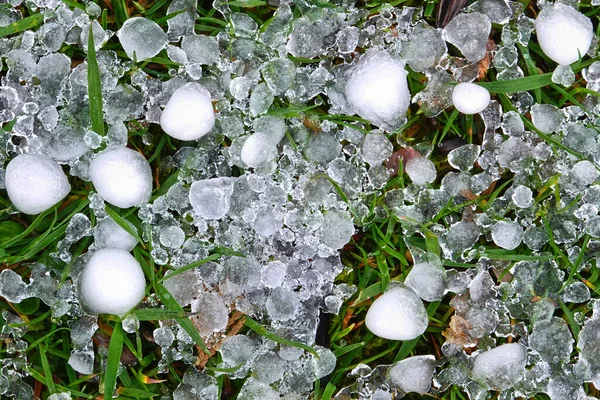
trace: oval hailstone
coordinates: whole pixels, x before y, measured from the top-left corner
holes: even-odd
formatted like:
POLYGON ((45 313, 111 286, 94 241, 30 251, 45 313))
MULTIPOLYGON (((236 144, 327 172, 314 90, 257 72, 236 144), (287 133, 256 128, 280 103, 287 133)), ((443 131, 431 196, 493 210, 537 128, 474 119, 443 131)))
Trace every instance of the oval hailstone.
POLYGON ((149 201, 152 190, 152 172, 149 163, 140 153, 125 147, 100 152, 92 161, 89 168, 89 175, 94 186, 98 193, 105 201, 118 207, 125 208, 143 205, 149 201))
POLYGON ((410 94, 407 82, 407 74, 402 61, 392 58, 388 53, 381 51, 369 51, 348 72, 348 77, 345 87, 345 95, 348 102, 358 115, 376 125, 386 128, 393 128, 399 125, 404 118, 410 103, 410 94))
POLYGON ((203 86, 195 82, 191 82, 184 85, 175 91, 169 100, 160 118, 160 125, 165 132, 172 137, 181 140, 189 141, 198 139, 210 132, 214 125, 215 121, 215 114, 212 103, 210 92, 203 86))
POLYGON ((94 314, 107 314, 122 315, 129 311, 141 301, 145 292, 145 277, 139 263, 126 251, 119 249, 102 249, 95 252, 87 263, 79 278, 78 284, 79 298, 85 309, 94 314))
POLYGON ((504 344, 490 350, 483 352, 476 356, 473 366, 472 373, 474 380, 481 383, 494 390, 502 390, 507 389, 513 386, 523 378, 527 361, 527 350, 521 345, 517 343, 504 344))
POLYGON ((471 83, 460 83, 454 87, 452 94, 452 101, 455 108, 460 112, 464 114, 476 114, 486 109, 489 104, 491 99, 489 91, 481 86, 471 83))
POLYGON ((536 31, 539 44, 545 54, 554 61, 561 65, 568 65, 578 60, 580 56, 584 57, 586 53, 589 49, 594 35, 593 25, 589 18, 568 5, 558 4, 545 6, 538 16, 535 22, 536 31))
POLYGON ((365 319, 365 323, 368 329, 376 335, 385 339, 396 340, 411 340, 416 338, 422 334, 426 329, 428 324, 428 315, 421 299, 409 288, 402 286, 395 286, 389 289, 374 302, 369 309, 365 319))
POLYGON ((140 61, 144 61, 157 55, 166 45, 168 40, 166 34, 157 23, 148 19, 141 17, 136 17, 128 19, 124 22, 121 28, 117 33, 122 46, 128 57, 133 60, 140 61))
POLYGON ((21 154, 10 161, 6 168, 5 184, 8 196, 15 207, 23 213, 31 215, 38 214, 50 208, 66 196, 70 192, 71 187, 61 167, 48 156, 37 154, 21 154))

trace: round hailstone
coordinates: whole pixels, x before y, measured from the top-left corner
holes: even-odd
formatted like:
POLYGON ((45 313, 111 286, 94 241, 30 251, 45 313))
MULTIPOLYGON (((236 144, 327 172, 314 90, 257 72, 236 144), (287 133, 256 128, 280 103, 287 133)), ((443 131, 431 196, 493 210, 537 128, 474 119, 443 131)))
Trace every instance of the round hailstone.
POLYGON ((589 49, 594 36, 593 25, 589 18, 571 7, 563 4, 546 5, 539 14, 535 22, 536 31, 539 44, 545 54, 551 59, 561 65, 568 65, 578 60, 580 56, 583 57, 589 49))
POLYGON ((493 349, 483 352, 476 356, 473 366, 472 374, 475 381, 483 383, 493 390, 504 390, 513 386, 523 378, 527 361, 527 350, 521 345, 517 343, 510 343, 501 345, 493 349))
POLYGON ((191 82, 184 85, 175 91, 169 100, 160 118, 160 124, 163 130, 169 135, 174 138, 187 141, 196 140, 210 132, 214 125, 215 121, 215 114, 211 100, 211 93, 203 86, 195 82, 191 82))
POLYGON ((454 87, 452 94, 452 101, 455 108, 460 112, 464 114, 476 114, 486 109, 490 102, 491 97, 489 91, 481 86, 471 83, 460 83, 454 87))
POLYGON ((94 314, 107 314, 122 315, 129 311, 141 301, 145 292, 145 277, 139 263, 126 251, 119 249, 102 249, 95 252, 86 265, 79 278, 78 284, 79 298, 84 308, 94 314))
POLYGON ((149 201, 152 190, 152 174, 150 166, 146 159, 139 153, 126 147, 101 152, 91 161, 89 169, 89 175, 94 186, 100 196, 109 203, 122 208, 126 208, 134 206, 141 206, 149 201))
POLYGON ((358 115, 376 125, 386 128, 393 128, 398 126, 404 118, 410 102, 410 94, 407 83, 407 75, 403 62, 395 59, 385 52, 379 51, 372 51, 363 56, 358 63, 348 71, 348 77, 345 87, 345 95, 348 102, 358 115))
POLYGON ((365 320, 365 324, 370 331, 376 335, 385 339, 396 340, 411 340, 416 338, 422 334, 426 329, 428 324, 428 315, 421 299, 409 288, 402 286, 395 286, 387 291, 373 302, 367 313, 365 320))
POLYGON ((256 168, 275 158, 277 155, 277 147, 273 143, 273 141, 267 134, 260 132, 251 135, 247 138, 242 146, 240 157, 243 162, 250 167, 256 168))
POLYGON ((423 186, 434 181, 435 181, 437 174, 434 163, 426 157, 419 156, 412 158, 407 162, 404 168, 414 185, 423 186))
POLYGON ((504 249, 513 250, 519 246, 523 237, 523 228, 518 223, 511 221, 499 221, 493 225, 491 231, 492 239, 495 244, 504 249))
POLYGON ((166 45, 168 40, 166 34, 157 23, 148 19, 141 17, 129 18, 124 22, 121 28, 117 33, 122 46, 129 58, 138 61, 144 61, 157 55, 166 45))
POLYGON ((435 367, 435 357, 432 355, 423 355, 421 356, 415 356, 406 358, 392 365, 387 373, 386 379, 394 386, 399 388, 405 392, 412 392, 422 394, 429 392, 435 367))
POLYGON ((5 183, 8 196, 15 208, 26 214, 33 215, 46 211, 66 196, 70 192, 71 187, 61 167, 48 156, 37 154, 21 154, 10 161, 6 168, 5 183))

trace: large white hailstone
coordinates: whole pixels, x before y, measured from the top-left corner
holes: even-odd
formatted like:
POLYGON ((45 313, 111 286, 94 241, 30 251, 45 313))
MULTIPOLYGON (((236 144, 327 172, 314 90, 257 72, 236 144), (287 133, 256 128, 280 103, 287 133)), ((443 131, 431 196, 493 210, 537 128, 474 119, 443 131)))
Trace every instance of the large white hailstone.
POLYGON ((106 314, 123 315, 137 305, 143 298, 145 291, 145 277, 139 263, 127 251, 120 249, 102 249, 95 252, 86 265, 78 280, 79 299, 86 310, 94 314, 106 314))
POLYGON ((563 4, 555 3, 557 4, 545 6, 538 16, 535 22, 536 31, 539 44, 544 53, 551 59, 561 65, 568 65, 578 60, 580 56, 583 57, 589 49, 594 36, 593 25, 589 18, 571 7, 563 4))
POLYGON ((370 331, 376 335, 385 339, 396 340, 411 340, 416 338, 422 334, 426 329, 428 324, 428 316, 423 303, 419 297, 409 288, 402 286, 394 286, 386 291, 386 292, 373 302, 367 313, 365 320, 365 324, 370 331))
POLYGON ((166 45, 168 41, 167 35, 157 23, 146 18, 141 17, 129 18, 124 22, 121 28, 117 33, 122 46, 128 57, 137 61, 144 61, 157 55, 166 45))
POLYGON ((434 181, 435 181, 437 174, 434 163, 426 157, 418 156, 408 160, 405 166, 405 170, 407 174, 410 178, 413 183, 418 186, 423 186, 434 181))
POLYGON ((358 115, 374 124, 384 128, 393 128, 398 126, 404 118, 410 103, 410 94, 407 82, 407 74, 402 61, 393 58, 384 51, 371 51, 362 57, 359 62, 348 71, 348 77, 345 87, 345 95, 348 102, 358 115))
POLYGON ((277 148, 272 139, 266 133, 258 132, 251 135, 247 138, 242 146, 240 157, 243 162, 250 167, 258 167, 273 159, 277 156, 277 148))
POLYGON ((215 114, 212 103, 210 92, 203 86, 195 82, 191 82, 184 85, 175 91, 169 100, 160 118, 160 125, 165 132, 172 137, 181 140, 189 141, 198 139, 210 132, 214 125, 215 121, 215 114))
POLYGON ((504 390, 513 386, 523 378, 527 361, 527 350, 521 345, 517 343, 510 343, 501 345, 493 349, 481 353, 477 355, 473 364, 472 375, 474 380, 481 383, 486 387, 496 390, 504 390))
POLYGON ((460 83, 454 87, 452 94, 452 101, 455 108, 460 112, 464 114, 476 114, 486 109, 489 104, 491 99, 489 91, 483 87, 473 83, 460 83))
POLYGON ((70 192, 71 187, 61 167, 48 156, 39 154, 21 154, 10 161, 6 168, 5 184, 9 199, 18 210, 26 214, 33 215, 38 214, 50 208, 66 196, 70 192))
POLYGON ((139 153, 126 147, 101 152, 91 161, 89 169, 89 175, 94 186, 101 197, 109 203, 122 208, 126 208, 134 206, 141 206, 149 201, 152 190, 152 173, 149 162, 139 153))
POLYGON ((423 355, 421 356, 415 356, 404 359, 392 365, 388 371, 386 378, 389 383, 407 393, 412 392, 422 394, 429 392, 433 376, 435 365, 435 357, 432 355, 423 355))

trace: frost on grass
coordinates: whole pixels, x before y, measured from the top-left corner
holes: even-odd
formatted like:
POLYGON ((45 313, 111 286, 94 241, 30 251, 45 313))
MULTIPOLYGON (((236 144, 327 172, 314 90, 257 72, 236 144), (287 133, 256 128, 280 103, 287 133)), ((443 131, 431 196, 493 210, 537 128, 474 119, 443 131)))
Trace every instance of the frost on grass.
MULTIPOLYGON (((384 6, 374 14, 343 1, 338 9, 280 3, 268 25, 261 27, 247 14, 232 11, 227 3, 214 3, 228 25, 214 37, 194 32, 195 4, 184 0, 169 5, 168 32, 146 17, 130 17, 115 35, 96 21, 101 11, 92 3, 84 10, 53 1, 35 3, 46 15, 40 28, 0 39, 6 72, 0 85, 1 160, 8 163, 0 179, 16 209, 33 215, 49 208, 90 180, 98 193, 88 193, 89 207, 73 214, 47 265, 31 265, 24 277, 9 268, 0 273, 0 295, 14 304, 38 296, 71 330, 72 351, 68 363, 82 375, 100 372, 92 339, 99 320, 86 312, 123 314, 133 307, 162 308, 161 299, 151 291, 145 299, 144 276, 130 251, 167 272, 163 284, 180 304, 191 309, 191 319, 209 347, 220 352, 210 370, 197 371, 198 354, 192 338, 173 321, 162 321, 151 335, 160 350, 159 375, 168 373, 171 362, 191 366, 172 396, 179 399, 217 399, 219 374, 242 380, 238 398, 306 398, 316 380, 331 374, 336 362, 333 351, 314 345, 322 313, 337 314, 357 288, 334 280, 344 271, 338 252, 380 220, 394 219, 414 262, 369 307, 365 324, 374 334, 393 340, 413 340, 425 332, 430 321, 427 310, 434 302, 449 300, 453 309, 439 356, 421 355, 373 368, 357 364, 336 397, 386 399, 409 392, 439 394, 456 384, 472 398, 485 398, 490 390, 501 391, 500 398, 529 397, 542 392, 556 400, 583 393, 582 382, 600 383, 595 346, 598 316, 585 319, 592 307, 586 279, 594 272, 600 235, 598 166, 600 147, 594 128, 600 113, 597 97, 582 91, 577 99, 584 106, 539 104, 534 92, 510 93, 502 99, 471 83, 477 79, 482 65, 493 70, 499 81, 524 77, 521 47, 536 39, 547 56, 560 64, 571 64, 593 47, 589 20, 569 5, 546 3, 535 22, 519 5, 499 0, 478 0, 441 30, 426 23, 422 8, 384 6), (470 142, 443 140, 417 143, 409 132, 415 115, 437 116, 453 105, 459 113, 474 114, 470 142), (91 130, 87 86, 88 62, 75 64, 59 50, 66 45, 86 50, 90 24, 97 52, 107 133, 104 137, 91 130), (98 256, 119 254, 113 264, 128 265, 138 285, 115 305, 115 290, 125 279, 93 270, 98 256), (318 358, 301 349, 277 343, 255 333, 238 333, 242 314, 257 320, 274 334, 317 348, 318 358), (171 70, 161 76, 139 62, 169 57, 171 70), (45 161, 44 168, 11 168, 22 157, 45 161), (564 25, 566 34, 546 45, 545 38, 556 34, 556 25, 564 25), (29 209, 14 196, 32 190, 26 197, 36 207, 29 209), (499 38, 495 52, 489 40, 492 22, 499 38), (579 307, 568 322, 558 308, 579 307), (79 245, 93 235, 93 244, 83 256, 79 245), (153 157, 156 147, 169 148, 164 157, 153 157), (105 44, 120 44, 126 56, 105 44), (70 276, 61 276, 65 263, 70 265, 70 276), (570 60, 553 58, 558 45, 558 51, 570 60), (530 115, 533 127, 522 120, 530 115), (199 268, 186 267, 203 260, 199 268)), ((23 382, 26 344, 20 318, 5 310, 3 336, 11 339, 0 375, 0 396, 30 395, 33 391, 23 382)), ((582 70, 586 90, 600 91, 600 65, 596 62, 582 70)), ((551 77, 555 83, 570 85, 575 75, 568 65, 560 65, 551 77)), ((7 24, 21 19, 21 10, 8 7, 3 14, 7 24)), ((123 324, 128 333, 139 331, 139 322, 130 317, 123 324)))

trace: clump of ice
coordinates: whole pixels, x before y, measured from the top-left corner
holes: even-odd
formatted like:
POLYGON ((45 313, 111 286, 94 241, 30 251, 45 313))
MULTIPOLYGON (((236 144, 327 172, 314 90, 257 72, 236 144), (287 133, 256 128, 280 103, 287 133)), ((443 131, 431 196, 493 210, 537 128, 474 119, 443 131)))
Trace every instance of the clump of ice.
POLYGON ((227 326, 229 314, 229 311, 223 301, 222 297, 214 293, 202 293, 198 298, 191 302, 191 307, 192 313, 197 314, 192 317, 193 322, 200 334, 205 336, 215 332, 223 331, 227 326))
POLYGON ((453 104, 458 111, 464 114, 476 114, 486 109, 489 104, 491 99, 489 91, 483 87, 472 83, 467 83, 463 82, 455 86, 452 95, 452 100, 453 104))
POLYGON ((392 365, 387 373, 387 381, 393 386, 397 387, 405 392, 412 392, 422 394, 429 392, 435 367, 435 357, 431 355, 425 355, 423 356, 415 356, 406 358, 392 365))
POLYGON ((140 153, 125 147, 100 152, 92 161, 89 168, 89 175, 94 186, 100 196, 107 202, 119 207, 124 208, 135 206, 141 206, 149 201, 152 190, 152 171, 146 159, 140 153))
POLYGON ((492 239, 497 246, 509 250, 513 250, 519 246, 523 237, 523 228, 518 223, 511 221, 498 221, 492 228, 492 239))
POLYGON ((210 92, 203 86, 193 81, 182 86, 173 93, 161 115, 160 122, 162 129, 170 136, 180 140, 197 140, 212 130, 215 122, 215 113, 212 105, 210 92))
POLYGON ((5 184, 8 196, 11 201, 18 210, 26 214, 35 215, 47 210, 65 197, 70 192, 71 187, 61 167, 49 157, 41 154, 21 154, 10 161, 6 167, 5 184))
POLYGON ((255 168, 260 166, 274 159, 277 155, 277 151, 276 144, 274 144, 272 139, 266 133, 258 132, 249 136, 245 141, 242 147, 240 157, 241 159, 247 166, 255 168))
POLYGON ((375 300, 369 309, 365 318, 365 323, 368 329, 376 335, 385 339, 396 340, 411 340, 416 338, 424 332, 428 324, 428 315, 421 299, 409 288, 402 286, 394 286, 386 291, 385 293, 375 300))
POLYGON ((434 163, 426 157, 418 156, 407 161, 405 166, 405 170, 407 174, 415 185, 422 186, 426 185, 436 180, 437 174, 434 163))
POLYGON ((422 299, 430 302, 440 300, 442 297, 446 288, 445 282, 446 276, 446 271, 441 265, 429 262, 423 262, 414 264, 405 281, 405 284, 409 287, 422 299))
POLYGON ((577 61, 579 57, 583 57, 589 49, 594 35, 593 25, 590 19, 573 8, 564 4, 557 3, 543 8, 539 14, 535 22, 536 31, 539 44, 545 54, 551 59, 561 65, 567 65, 577 61))
POLYGON ((157 55, 167 44, 167 34, 162 30, 158 24, 151 20, 141 17, 135 17, 126 20, 117 34, 123 48, 130 59, 140 61, 144 61, 157 55))
POLYGON ((123 315, 139 303, 143 298, 145 290, 145 277, 139 263, 126 250, 116 249, 101 249, 94 253, 87 263, 79 278, 78 285, 79 298, 85 309, 94 314, 106 314, 123 315))
POLYGON ((523 379, 527 362, 527 350, 521 345, 517 343, 509 343, 481 353, 477 355, 473 364, 472 374, 474 379, 478 382, 483 383, 486 387, 497 390, 502 390, 510 388, 523 379))
POLYGON ((358 63, 349 70, 345 90, 346 99, 355 112, 363 118, 374 124, 387 129, 397 127, 404 118, 410 102, 410 94, 407 83, 407 74, 402 61, 392 58, 388 53, 381 51, 370 51, 363 56, 358 63))
POLYGON ((476 62, 485 57, 488 38, 491 31, 491 21, 487 15, 477 12, 466 14, 460 14, 453 18, 443 30, 442 36, 445 40, 458 48, 469 62, 476 62))
MULTIPOLYGON (((137 242, 136 238, 133 236, 118 224, 110 217, 106 217, 98 222, 94 230, 93 237, 94 235, 95 244, 97 248, 115 248, 122 249, 126 251, 131 251, 136 246, 137 242)), ((135 230, 134 225, 128 222, 131 228, 135 230)))
POLYGON ((196 214, 205 219, 219 219, 225 216, 229 211, 231 202, 230 201, 234 188, 234 183, 232 179, 228 178, 212 178, 214 179, 202 180, 193 182, 191 186, 189 196, 190 202, 196 214))

